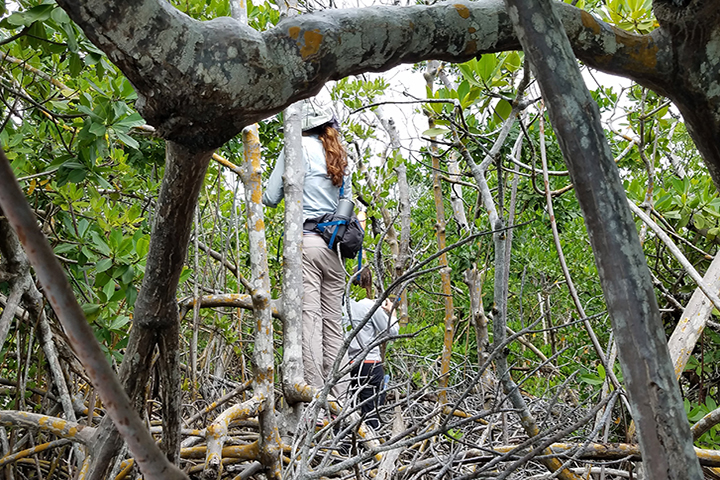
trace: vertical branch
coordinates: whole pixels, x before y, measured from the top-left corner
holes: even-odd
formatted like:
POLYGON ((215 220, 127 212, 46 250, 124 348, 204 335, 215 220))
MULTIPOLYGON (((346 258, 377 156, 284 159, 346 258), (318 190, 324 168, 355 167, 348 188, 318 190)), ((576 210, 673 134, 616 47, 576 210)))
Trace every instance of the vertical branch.
MULTIPOLYGON (((449 375, 455 327, 454 309, 450 274, 451 270, 448 263, 447 255, 443 253, 438 260, 440 266, 441 282, 445 308, 443 349, 441 359, 441 376, 439 382, 440 391, 438 400, 443 404, 447 403, 447 389, 449 382, 449 375)), ((433 169, 432 174, 433 189, 436 212, 436 230, 438 249, 443 250, 446 246, 446 224, 442 191, 440 179, 440 166, 437 148, 431 145, 432 165, 433 169)), ((431 60, 428 65, 425 77, 429 91, 432 91, 436 71, 439 63, 431 60)), ((429 129, 434 127, 434 120, 428 116, 429 129)))
MULTIPOLYGON (((177 369, 179 365, 179 351, 176 347, 178 340, 171 337, 178 335, 179 321, 177 301, 177 287, 187 253, 195 208, 207 167, 212 156, 212 151, 197 151, 189 149, 169 140, 166 144, 166 165, 156 207, 145 273, 135 306, 134 321, 119 374, 120 379, 129 397, 134 400, 136 409, 140 410, 145 402, 145 389, 149 381, 154 349, 157 344, 160 348, 159 367, 177 369), (163 346, 168 346, 170 350, 163 350, 163 346)), ((171 459, 179 458, 181 405, 181 399, 176 393, 180 388, 180 375, 179 371, 162 373, 160 378, 177 383, 162 385, 163 405, 163 439, 161 447, 171 459)), ((112 423, 107 416, 98 429, 98 440, 94 445, 93 460, 89 476, 90 480, 106 479, 105 470, 108 464, 120 449, 117 436, 112 430, 112 423)))
MULTIPOLYGON (((246 25, 248 21, 247 7, 246 0, 230 0, 231 17, 243 24, 246 25)), ((237 200, 237 189, 233 201, 233 218, 235 222, 233 227, 236 235, 236 244, 238 249, 237 258, 240 258, 240 249, 238 215, 236 204, 237 200)), ((243 337, 243 332, 242 328, 244 313, 242 309, 237 309, 238 322, 237 329, 240 341, 243 337)), ((241 368, 241 378, 243 382, 246 380, 246 370, 245 355, 240 354, 241 368)), ((238 293, 241 293, 241 285, 238 283, 238 293)), ((236 171, 241 177, 242 171, 236 171)))
POLYGON ((283 313, 283 360, 282 369, 284 394, 290 403, 299 402, 299 390, 296 386, 304 383, 304 376, 302 358, 302 322, 303 276, 302 256, 303 216, 302 203, 305 168, 302 147, 300 121, 301 111, 300 104, 293 104, 285 110, 284 126, 285 132, 285 172, 283 176, 285 201, 285 231, 283 253, 284 260, 282 297, 283 313))
POLYGON ((192 384, 191 388, 193 401, 197 398, 198 376, 197 378, 198 336, 200 309, 200 285, 201 281, 199 277, 199 238, 201 233, 200 222, 200 209, 196 206, 194 214, 195 222, 195 233, 193 237, 194 246, 193 259, 194 276, 193 289, 194 304, 193 309, 192 334, 189 353, 190 357, 190 375, 192 384))
MULTIPOLYGON (((411 217, 411 207, 409 195, 409 188, 406 165, 402 163, 396 169, 398 185, 398 200, 400 211, 400 232, 399 253, 395 268, 395 274, 394 278, 397 279, 403 274, 410 260, 411 217)), ((401 326, 406 326, 409 320, 408 311, 408 295, 403 293, 398 307, 399 311, 398 319, 401 326)))
MULTIPOLYGON (((507 294, 508 272, 505 268, 508 243, 506 239, 505 231, 501 230, 493 234, 495 250, 495 274, 494 295, 495 303, 493 307, 493 344, 503 349, 496 356, 496 369, 504 392, 508 397, 514 409, 518 411, 521 425, 528 436, 533 437, 540 433, 536 420, 532 415, 518 387, 513 380, 510 374, 510 370, 507 360, 508 354, 504 346, 506 342, 507 294)), ((561 462, 556 458, 545 457, 540 461, 550 470, 557 473, 558 478, 565 480, 579 480, 579 478, 569 470, 563 467, 561 462)), ((503 221, 499 217, 494 226, 497 231, 503 228, 503 221)), ((546 449, 544 454, 552 454, 550 449, 546 449)))
MULTIPOLYGON (((398 236, 392 224, 388 225, 390 214, 384 206, 382 212, 384 220, 388 228, 387 234, 393 255, 394 269, 392 275, 394 281, 402 276, 410 260, 411 208, 409 197, 409 186, 407 180, 407 168, 403 161, 395 169, 397 180, 400 226, 400 235, 398 236)), ((399 134, 392 118, 386 119, 381 108, 376 108, 374 112, 380 123, 390 138, 390 145, 393 155, 397 155, 401 146, 399 134)), ((406 325, 408 321, 408 310, 407 295, 402 295, 398 308, 398 316, 400 325, 406 325)))
MULTIPOLYGON (((476 263, 473 263, 473 267, 468 269, 464 272, 463 279, 468 288, 470 304, 470 319, 475 332, 478 365, 486 365, 490 357, 489 344, 488 319, 484 311, 482 295, 482 288, 485 271, 478 271, 476 263)), ((487 368, 482 372, 479 385, 486 408, 491 408, 490 404, 490 400, 496 387, 497 382, 490 368, 487 368)))
MULTIPOLYGON (((645 213, 649 215, 653 204, 653 195, 655 180, 655 164, 654 166, 655 156, 654 152, 649 159, 646 152, 645 131, 645 123, 646 119, 645 108, 645 102, 647 98, 648 89, 643 90, 640 106, 642 113, 639 117, 639 140, 637 144, 639 154, 645 166, 648 177, 644 200, 642 204, 645 210, 645 213)), ((640 227, 639 237, 641 245, 644 243, 648 227, 644 222, 640 227)))
POLYGON ((245 189, 251 270, 252 270, 252 287, 253 313, 256 326, 253 358, 254 384, 255 394, 263 403, 259 416, 260 430, 260 454, 262 463, 267 467, 268 476, 272 479, 277 480, 281 479, 280 448, 280 439, 276 423, 274 407, 275 403, 274 388, 274 353, 272 313, 270 303, 270 283, 262 204, 261 165, 260 143, 256 125, 243 129, 243 138, 245 157, 243 168, 243 181, 245 189))
MULTIPOLYGON (((676 378, 680 377, 697 342, 714 307, 713 303, 703 291, 701 287, 696 288, 668 342, 668 347, 673 360, 676 378)), ((705 273, 703 281, 712 292, 718 292, 720 288, 720 255, 716 255, 705 273)))
POLYGON ((462 186, 457 183, 461 178, 460 173, 459 164, 457 156, 457 152, 453 150, 450 154, 450 158, 448 162, 448 167, 449 179, 451 180, 450 191, 450 199, 453 212, 453 216, 462 231, 468 232, 470 229, 465 210, 465 206, 462 197, 462 186))
MULTIPOLYGON (((556 220, 554 214, 554 209, 552 199, 552 193, 549 184, 549 180, 548 165, 545 144, 545 135, 544 116, 541 108, 541 115, 539 116, 540 148, 544 186, 546 198, 546 204, 548 211, 552 234, 558 258, 569 292, 579 316, 583 321, 584 326, 593 345, 594 349, 606 372, 607 378, 618 389, 622 389, 613 369, 613 365, 608 365, 604 351, 589 321, 573 281, 563 252, 556 220)), ((548 305, 547 315, 550 314, 548 305)))
MULTIPOLYGON (((394 225, 393 216, 388 209, 384 200, 380 195, 382 192, 371 173, 366 164, 362 162, 358 159, 359 169, 365 177, 368 187, 372 193, 375 207, 379 209, 385 225, 385 232, 384 236, 391 251, 393 264, 397 264, 399 253, 398 240, 398 236, 395 230, 394 225)), ((382 282, 381 277, 377 280, 382 282)), ((378 249, 381 247, 378 244, 378 249)))
MULTIPOLYGON (((8 330, 3 330, 3 323, 6 315, 10 315, 7 322, 8 329, 13 315, 15 315, 21 299, 26 307, 30 318, 38 319, 38 326, 40 341, 54 385, 57 389, 65 418, 73 423, 77 420, 72 402, 72 398, 64 375, 61 367, 53 335, 44 308, 45 302, 40 292, 35 285, 30 272, 30 264, 17 237, 6 219, 0 217, 0 250, 9 274, 13 276, 11 295, 7 300, 0 323, 0 345, 3 345, 8 330), (20 293, 16 300, 12 299, 16 288, 20 293)), ((75 448, 80 462, 84 461, 84 456, 79 448, 75 448)))
POLYGON ((649 272, 616 165, 604 136, 598 108, 586 88, 566 35, 551 2, 547 0, 506 0, 508 11, 523 49, 533 66, 574 185, 587 227, 608 308, 615 332, 625 381, 630 397, 645 465, 651 478, 691 479, 703 478, 699 463, 693 449, 692 438, 674 373, 649 272))
POLYGON ((239 21, 244 24, 247 24, 248 17, 247 13, 246 2, 245 0, 230 0, 231 14, 232 18, 239 21))
POLYGON ((129 398, 105 357, 60 265, 51 247, 40 230, 19 186, 16 181, 8 159, 0 149, 0 205, 24 247, 49 300, 65 329, 69 340, 86 369, 105 405, 108 414, 127 443, 145 477, 149 479, 187 479, 186 475, 168 461, 162 453, 132 405, 129 398))

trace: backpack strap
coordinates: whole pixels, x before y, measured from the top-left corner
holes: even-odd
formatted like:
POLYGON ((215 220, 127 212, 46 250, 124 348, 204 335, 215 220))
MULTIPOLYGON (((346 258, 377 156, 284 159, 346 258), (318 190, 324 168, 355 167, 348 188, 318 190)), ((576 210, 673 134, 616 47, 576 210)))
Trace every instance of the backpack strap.
MULTIPOLYGON (((339 226, 340 225, 345 225, 348 223, 347 220, 334 220, 334 221, 318 223, 316 227, 322 231, 327 227, 335 225, 339 226)), ((333 249, 334 244, 339 228, 335 228, 329 241, 328 242, 328 248, 333 249)))

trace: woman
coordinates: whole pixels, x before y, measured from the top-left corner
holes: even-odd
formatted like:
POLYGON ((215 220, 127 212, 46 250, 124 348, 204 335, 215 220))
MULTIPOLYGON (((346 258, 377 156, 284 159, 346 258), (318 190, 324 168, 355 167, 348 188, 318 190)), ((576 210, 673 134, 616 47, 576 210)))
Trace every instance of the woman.
MULTIPOLYGON (((321 388, 329 376, 338 351, 343 343, 343 335, 341 327, 341 300, 345 284, 345 271, 338 254, 329 248, 321 236, 312 230, 308 221, 327 213, 334 213, 342 193, 342 198, 350 198, 350 182, 346 177, 347 159, 345 150, 341 142, 337 121, 329 109, 319 110, 306 103, 303 108, 302 132, 302 145, 305 170, 303 193, 303 220, 304 224, 302 250, 304 295, 303 300, 303 359, 305 380, 309 385, 321 388)), ((282 177, 285 169, 284 152, 281 152, 270 178, 263 196, 263 204, 275 208, 284 196, 282 177)), ((342 390, 336 386, 332 391, 339 397, 342 390)))
MULTIPOLYGON (((348 352, 351 365, 349 392, 353 392, 352 404, 360 405, 360 410, 366 424, 375 430, 379 429, 381 424, 378 410, 385 402, 384 381, 385 375, 378 338, 385 334, 392 336, 398 336, 399 328, 392 300, 386 299, 357 333, 349 345, 348 352)), ((366 266, 356 277, 361 287, 366 289, 366 298, 356 301, 350 298, 347 307, 343 312, 343 324, 347 332, 353 330, 359 326, 376 303, 372 294, 372 274, 366 266)))

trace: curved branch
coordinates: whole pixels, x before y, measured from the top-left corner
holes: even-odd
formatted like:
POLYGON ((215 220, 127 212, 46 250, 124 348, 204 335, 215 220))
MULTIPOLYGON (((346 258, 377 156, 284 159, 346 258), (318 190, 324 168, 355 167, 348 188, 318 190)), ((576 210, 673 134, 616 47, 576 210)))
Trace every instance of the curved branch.
POLYGON ((60 418, 39 414, 22 411, 0 410, 0 425, 7 426, 20 426, 25 428, 47 432, 57 436, 63 438, 78 442, 84 445, 90 445, 94 438, 96 428, 87 426, 60 418))
MULTIPOLYGON (((157 0, 112 1, 94 0, 74 1, 57 1, 134 84, 139 96, 137 108, 163 137, 191 147, 209 149, 218 147, 240 132, 242 128, 277 112, 296 101, 313 95, 328 81, 367 71, 383 71, 403 63, 412 63, 430 59, 461 62, 485 53, 521 49, 501 1, 490 0, 462 3, 440 3, 430 6, 376 6, 372 8, 329 10, 285 19, 275 27, 261 33, 228 17, 199 22, 182 14, 168 3, 157 0)), ((559 10, 578 57, 589 65, 651 85, 667 85, 667 72, 671 67, 671 49, 661 32, 643 36, 621 31, 571 5, 558 3, 559 10)))

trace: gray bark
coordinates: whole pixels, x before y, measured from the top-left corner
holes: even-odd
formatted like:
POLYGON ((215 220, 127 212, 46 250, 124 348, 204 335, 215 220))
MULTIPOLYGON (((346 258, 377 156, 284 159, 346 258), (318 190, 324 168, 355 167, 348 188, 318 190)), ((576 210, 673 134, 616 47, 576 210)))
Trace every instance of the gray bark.
POLYGON ((562 25, 550 1, 505 0, 526 54, 534 69, 574 185, 585 219, 608 308, 616 335, 620 358, 646 465, 652 478, 699 479, 703 475, 693 450, 691 437, 665 340, 658 308, 645 258, 627 204, 625 193, 608 145, 604 138, 598 109, 585 86, 562 25))
POLYGON ((149 479, 187 479, 186 475, 165 459, 137 413, 131 407, 131 402, 101 350, 66 277, 47 240, 41 232, 18 184, 15 179, 8 159, 0 153, 0 205, 25 249, 48 299, 63 325, 72 346, 81 360, 101 397, 108 413, 128 445, 145 477, 149 479))
POLYGON ((260 201, 261 193, 260 144, 256 125, 243 130, 244 153, 243 172, 242 178, 245 188, 246 203, 248 212, 247 219, 252 280, 253 317, 255 322, 254 350, 253 354, 254 394, 262 401, 262 407, 258 415, 260 435, 260 459, 265 467, 267 476, 272 480, 281 480, 280 443, 275 416, 273 324, 270 302, 270 282, 264 224, 263 206, 260 201))
POLYGON ((304 382, 302 358, 302 316, 303 282, 302 249, 303 220, 302 202, 305 166, 301 141, 300 114, 300 104, 288 107, 285 112, 285 172, 283 176, 285 200, 285 232, 283 250, 283 291, 282 300, 284 316, 283 321, 283 360, 282 371, 284 386, 284 393, 290 402, 299 401, 298 390, 293 386, 304 382))
MULTIPOLYGON (((287 19, 262 34, 227 17, 205 22, 195 21, 175 10, 169 3, 153 0, 115 1, 90 0, 78 1, 62 0, 58 2, 135 85, 139 95, 138 109, 163 137, 205 149, 217 148, 247 125, 277 112, 293 102, 314 95, 326 81, 369 71, 383 71, 399 64, 431 59, 461 62, 485 53, 520 49, 503 4, 497 0, 404 7, 376 6, 370 9, 331 10, 287 19)), ((634 80, 674 100, 690 125, 691 132, 712 171, 716 184, 720 184, 720 146, 714 140, 720 131, 720 89, 711 89, 720 72, 720 57, 705 47, 720 28, 717 3, 693 0, 692 4, 707 4, 703 10, 676 7, 668 0, 656 0, 663 26, 647 36, 622 31, 568 4, 558 4, 558 10, 578 57, 589 66, 634 80), (676 10, 702 21, 703 28, 693 35, 681 34, 687 23, 679 23, 676 10)))
MULTIPOLYGON (((176 294, 179 278, 185 261, 196 202, 213 151, 196 152, 173 142, 167 142, 165 172, 158 199, 146 266, 146 272, 135 306, 134 326, 131 330, 123 362, 120 367, 119 377, 129 397, 134 400, 136 410, 144 406, 145 388, 149 380, 151 361, 155 346, 160 345, 163 361, 158 365, 171 368, 177 362, 170 357, 172 352, 162 347, 176 344, 179 318, 176 294)), ((91 480, 101 480, 110 461, 119 449, 118 436, 112 430, 112 420, 106 416, 98 429, 97 454, 93 456, 90 472, 91 480)), ((169 401, 164 407, 164 427, 168 429, 162 447, 169 458, 177 458, 179 447, 178 428, 168 426, 167 422, 179 423, 179 405, 177 401, 169 401)), ((178 383, 163 386, 170 395, 179 389, 179 372, 162 372, 162 379, 178 383)))

